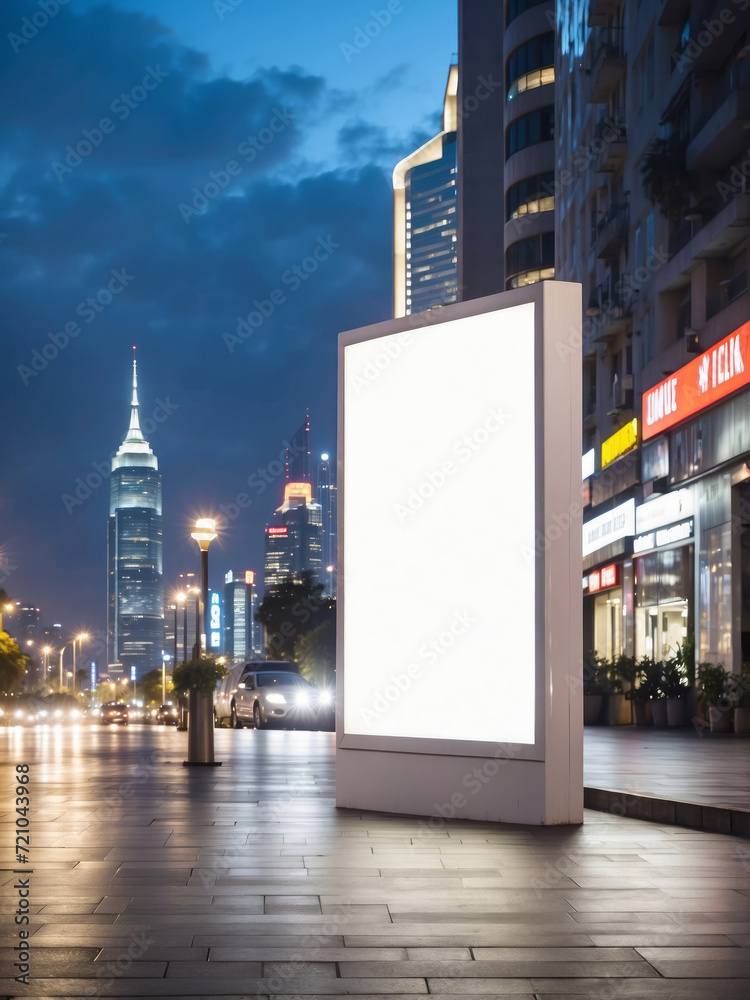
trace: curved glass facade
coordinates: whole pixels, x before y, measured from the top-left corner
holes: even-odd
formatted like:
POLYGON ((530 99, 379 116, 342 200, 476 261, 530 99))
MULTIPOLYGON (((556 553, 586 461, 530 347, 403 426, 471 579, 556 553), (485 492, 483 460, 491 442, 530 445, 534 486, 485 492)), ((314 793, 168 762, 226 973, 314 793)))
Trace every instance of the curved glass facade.
POLYGON ((546 2, 546 0, 510 0, 507 4, 507 19, 506 24, 510 24, 514 19, 527 10, 533 7, 537 6, 541 3, 546 2))
POLYGON ((506 262, 507 288, 513 288, 554 277, 554 232, 548 232, 521 240, 511 245, 506 252, 506 262))
POLYGON ((536 88, 554 81, 555 33, 551 31, 524 42, 511 53, 506 63, 506 95, 508 102, 522 92, 536 88))
POLYGON ((506 199, 506 222, 526 215, 555 210, 554 189, 555 178, 553 171, 546 172, 526 178, 508 188, 506 199))
POLYGON ((526 147, 554 139, 554 105, 549 105, 517 118, 509 125, 506 131, 506 160, 515 153, 526 147))

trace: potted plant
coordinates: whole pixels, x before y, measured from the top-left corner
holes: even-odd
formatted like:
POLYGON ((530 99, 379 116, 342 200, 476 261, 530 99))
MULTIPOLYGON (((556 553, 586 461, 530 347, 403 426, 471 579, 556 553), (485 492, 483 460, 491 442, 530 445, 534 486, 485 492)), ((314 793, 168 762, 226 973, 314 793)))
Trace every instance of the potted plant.
POLYGON ((687 673, 681 657, 677 654, 662 662, 662 675, 660 688, 666 698, 667 710, 667 723, 669 727, 675 727, 684 726, 686 722, 686 713, 685 706, 689 690, 687 680, 687 673))
POLYGON ((583 692, 584 714, 584 725, 598 725, 600 720, 605 692, 602 683, 602 662, 595 650, 588 652, 584 660, 583 669, 583 692))
POLYGON ((173 675, 173 688, 177 693, 189 693, 188 746, 188 760, 183 763, 187 765, 214 765, 214 736, 213 693, 219 680, 227 674, 226 668, 212 657, 203 656, 175 667, 173 675))
POLYGON ((661 676, 661 665, 656 663, 652 658, 645 656, 636 663, 634 681, 626 696, 632 702, 634 724, 638 726, 650 725, 653 721, 652 708, 654 700, 659 697, 659 683, 661 676))
POLYGON ((705 662, 698 664, 698 682, 702 695, 702 707, 708 718, 711 733, 726 733, 730 731, 732 716, 732 707, 731 700, 726 696, 729 689, 729 676, 722 664, 714 665, 710 663, 705 662))
POLYGON ((638 674, 636 658, 620 653, 612 664, 613 683, 614 687, 609 698, 609 725, 630 724, 633 720, 633 707, 632 694, 638 674))
POLYGON ((730 695, 734 708, 734 734, 745 734, 750 733, 750 671, 747 664, 743 664, 743 672, 741 676, 731 676, 729 680, 730 695))

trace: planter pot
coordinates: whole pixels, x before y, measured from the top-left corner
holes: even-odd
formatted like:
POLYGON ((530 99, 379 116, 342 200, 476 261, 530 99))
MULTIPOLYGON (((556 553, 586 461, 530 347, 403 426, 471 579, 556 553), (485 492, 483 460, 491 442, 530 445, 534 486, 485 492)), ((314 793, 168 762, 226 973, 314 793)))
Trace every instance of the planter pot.
POLYGON ((631 711, 630 702, 626 699, 624 694, 615 693, 608 696, 608 707, 607 712, 609 725, 627 725, 631 724, 631 711))
POLYGON ((603 699, 603 695, 584 695, 584 725, 590 726, 599 724, 602 709, 603 699))
POLYGON ((214 764, 214 756, 213 695, 201 690, 191 689, 189 693, 188 746, 188 764, 214 764))
POLYGON ((680 727, 686 725, 686 703, 685 699, 679 698, 667 698, 667 718, 669 727, 680 727))
POLYGON ((633 702, 634 725, 638 726, 643 726, 652 725, 653 721, 651 711, 651 701, 647 702, 633 702))
POLYGON ((653 700, 650 704, 653 722, 654 726, 658 728, 666 728, 668 724, 667 711, 667 700, 663 698, 653 700))
POLYGON ((737 734, 745 734, 750 733, 750 708, 735 708, 734 713, 734 732, 737 734))
POLYGON ((727 733, 731 732, 732 716, 731 708, 724 708, 715 706, 711 706, 708 710, 709 725, 711 733, 727 733))

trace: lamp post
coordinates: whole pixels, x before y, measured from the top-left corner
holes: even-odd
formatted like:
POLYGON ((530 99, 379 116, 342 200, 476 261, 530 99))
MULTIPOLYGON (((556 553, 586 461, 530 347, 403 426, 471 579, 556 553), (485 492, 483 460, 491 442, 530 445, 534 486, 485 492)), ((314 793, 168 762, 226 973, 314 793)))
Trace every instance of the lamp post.
POLYGON ((59 679, 59 693, 62 694, 63 686, 63 656, 64 650, 68 645, 73 645, 74 649, 74 670, 75 668, 75 639, 64 644, 60 650, 59 679))
MULTIPOLYGON (((214 765, 214 739, 213 696, 209 693, 195 686, 189 692, 188 747, 188 758, 184 765, 214 765)), ((196 521, 195 530, 190 536, 198 543, 201 556, 201 587, 196 626, 196 660, 206 654, 204 614, 208 604, 208 552, 210 543, 216 536, 216 524, 213 519, 203 518, 196 521)))
POLYGON ((11 613, 14 609, 14 605, 9 602, 4 604, 0 605, 0 631, 3 631, 3 612, 11 613))

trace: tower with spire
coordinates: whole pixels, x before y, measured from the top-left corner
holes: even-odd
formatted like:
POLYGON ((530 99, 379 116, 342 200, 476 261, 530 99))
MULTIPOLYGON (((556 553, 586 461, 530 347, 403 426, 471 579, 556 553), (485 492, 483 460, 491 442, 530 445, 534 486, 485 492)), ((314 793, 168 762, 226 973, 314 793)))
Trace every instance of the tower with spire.
POLYGON ((109 675, 114 676, 121 673, 129 679, 134 666, 138 677, 162 664, 163 640, 162 509, 162 484, 157 459, 140 428, 136 362, 134 354, 132 395, 129 427, 124 440, 111 461, 110 504, 108 527, 108 633, 107 654, 109 675))

